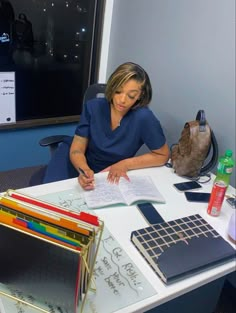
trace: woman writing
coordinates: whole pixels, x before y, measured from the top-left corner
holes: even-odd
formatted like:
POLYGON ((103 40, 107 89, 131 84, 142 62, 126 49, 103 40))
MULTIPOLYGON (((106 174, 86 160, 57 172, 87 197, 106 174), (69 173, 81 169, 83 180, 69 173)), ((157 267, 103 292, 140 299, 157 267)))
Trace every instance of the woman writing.
POLYGON ((121 65, 115 70, 108 80, 104 98, 99 98, 89 101, 84 107, 70 150, 70 159, 73 165, 77 170, 82 169, 84 174, 79 176, 79 183, 85 189, 90 189, 94 188, 94 173, 101 171, 108 171, 108 181, 115 183, 119 182, 120 177, 124 177, 128 179, 127 171, 135 169, 164 165, 168 159, 169 155, 169 150, 160 123, 149 108, 147 107, 151 100, 152 94, 152 90, 149 78, 147 74, 143 68, 136 64, 129 62, 121 65), (136 153, 144 143, 151 151, 139 156, 135 156, 136 153))
POLYGON ((94 188, 94 173, 102 171, 108 171, 107 180, 112 183, 118 183, 121 176, 129 180, 128 171, 130 170, 164 165, 168 159, 169 155, 169 151, 163 131, 159 121, 148 107, 152 97, 152 90, 150 80, 148 75, 142 67, 131 62, 127 62, 119 66, 111 75, 107 82, 105 94, 105 98, 96 98, 89 101, 85 104, 70 148, 69 155, 65 159, 65 153, 61 153, 60 149, 66 149, 60 146, 48 166, 44 182, 48 182, 75 177, 79 175, 78 179, 81 186, 87 190, 94 188), (136 153, 143 144, 149 148, 150 152, 137 156, 136 153))

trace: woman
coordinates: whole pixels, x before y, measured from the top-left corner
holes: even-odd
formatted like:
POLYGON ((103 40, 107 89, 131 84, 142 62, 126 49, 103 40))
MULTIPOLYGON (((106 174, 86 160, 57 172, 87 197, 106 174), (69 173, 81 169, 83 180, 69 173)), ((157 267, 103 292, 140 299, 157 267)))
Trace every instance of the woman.
POLYGON ((163 131, 159 121, 148 107, 152 97, 152 90, 150 80, 148 75, 142 67, 131 62, 127 62, 119 66, 113 73, 108 80, 104 98, 97 98, 87 102, 81 115, 80 121, 75 131, 75 135, 70 150, 70 160, 74 167, 78 172, 83 173, 78 178, 80 184, 85 190, 94 189, 94 173, 101 171, 108 171, 108 181, 112 183, 118 183, 121 176, 129 180, 127 172, 130 170, 164 165, 168 159, 169 155, 169 151, 163 131), (139 156, 135 156, 136 153, 144 143, 151 151, 139 156))

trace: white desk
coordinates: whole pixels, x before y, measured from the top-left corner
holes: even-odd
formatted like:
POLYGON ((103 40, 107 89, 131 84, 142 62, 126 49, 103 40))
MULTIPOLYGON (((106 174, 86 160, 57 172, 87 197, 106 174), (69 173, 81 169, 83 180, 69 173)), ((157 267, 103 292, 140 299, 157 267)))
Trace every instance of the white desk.
MULTIPOLYGON (((148 226, 143 218, 135 206, 121 206, 117 207, 107 208, 96 210, 100 218, 104 220, 106 226, 120 243, 130 257, 145 275, 149 282, 153 285, 157 292, 156 295, 129 306, 117 311, 117 313, 145 312, 197 288, 220 278, 234 271, 236 267, 236 261, 229 261, 224 264, 190 277, 179 282, 166 286, 153 271, 133 245, 130 240, 131 231, 137 229, 148 226)), ((154 182, 166 200, 166 204, 161 204, 155 205, 162 217, 166 221, 198 213, 207 221, 227 240, 227 229, 230 217, 234 210, 224 201, 220 217, 211 217, 206 212, 207 204, 200 204, 187 202, 183 193, 178 192, 171 184, 187 180, 178 177, 171 169, 164 167, 132 171, 138 175, 147 175, 151 176, 154 182)), ((77 179, 70 179, 70 180, 53 183, 22 189, 21 191, 32 196, 39 196, 68 189, 78 188, 77 179)), ((204 185, 202 191, 206 192, 210 192, 212 187, 212 180, 204 185)), ((235 189, 230 187, 227 193, 235 193, 235 189)))

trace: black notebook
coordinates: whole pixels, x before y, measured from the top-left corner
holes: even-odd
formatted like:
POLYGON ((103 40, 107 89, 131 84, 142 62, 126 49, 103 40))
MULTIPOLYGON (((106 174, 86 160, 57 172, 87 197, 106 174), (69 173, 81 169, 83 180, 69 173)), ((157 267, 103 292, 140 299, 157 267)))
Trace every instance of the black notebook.
POLYGON ((236 250, 216 232, 216 230, 205 221, 200 215, 197 214, 168 222, 164 222, 131 232, 131 241, 150 265, 163 281, 167 284, 186 277, 214 265, 227 260, 236 256, 236 250))

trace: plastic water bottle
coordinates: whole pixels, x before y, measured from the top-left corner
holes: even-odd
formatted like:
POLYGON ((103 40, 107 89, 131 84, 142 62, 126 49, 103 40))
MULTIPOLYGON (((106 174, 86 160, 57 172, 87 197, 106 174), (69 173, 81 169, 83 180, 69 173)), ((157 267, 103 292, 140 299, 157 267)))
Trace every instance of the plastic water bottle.
POLYGON ((213 186, 209 202, 207 210, 207 213, 213 216, 219 216, 227 188, 230 182, 230 177, 232 173, 234 165, 234 161, 232 157, 232 151, 230 150, 226 150, 225 155, 220 157, 219 160, 217 168, 217 172, 215 180, 213 186))

